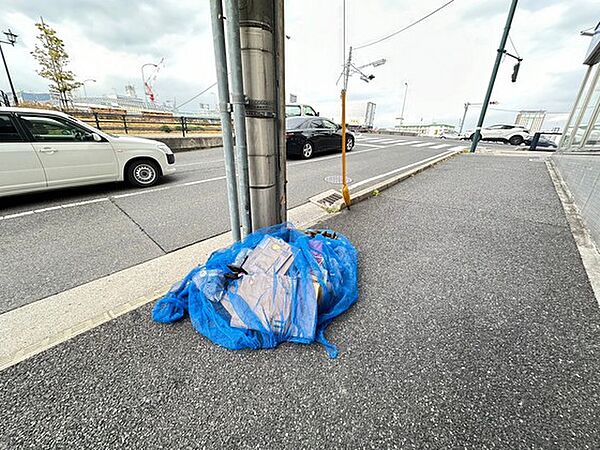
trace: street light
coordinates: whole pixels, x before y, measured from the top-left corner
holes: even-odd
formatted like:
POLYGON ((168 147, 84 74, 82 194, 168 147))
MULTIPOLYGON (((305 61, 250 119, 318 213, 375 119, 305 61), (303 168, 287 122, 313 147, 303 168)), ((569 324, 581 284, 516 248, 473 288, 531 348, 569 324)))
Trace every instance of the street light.
POLYGON ((404 118, 405 107, 406 103, 408 87, 408 82, 405 81, 404 86, 405 84, 405 89, 403 102, 400 120, 400 126, 403 124, 404 118))
MULTIPOLYGON (((6 72, 7 76, 12 92, 15 106, 18 106, 18 101, 13 83, 10 74, 6 61, 1 44, 0 46, 0 51, 6 72)), ((6 36, 7 41, 0 40, 0 43, 8 44, 12 46, 15 44, 18 36, 16 35, 10 30, 3 32, 6 36)))
POLYGON ((88 98, 87 97, 87 93, 85 85, 86 82, 91 82, 95 83, 97 81, 94 79, 86 79, 82 81, 82 85, 84 93, 84 97, 88 98))
MULTIPOLYGON (((480 106, 484 104, 482 103, 476 103, 466 102, 464 105, 464 112, 462 120, 460 124, 459 135, 462 134, 464 124, 469 106, 480 106)), ((500 102, 495 101, 491 101, 490 100, 489 105, 495 105, 499 103, 500 102)))
POLYGON ((342 113, 342 189, 342 193, 345 204, 349 207, 351 203, 349 189, 347 184, 346 169, 346 95, 349 77, 355 73, 360 75, 360 79, 366 82, 373 80, 376 76, 365 74, 361 69, 371 66, 376 67, 380 66, 386 63, 386 59, 380 59, 358 67, 352 64, 352 47, 349 48, 348 58, 344 65, 344 69, 339 78, 343 78, 343 85, 341 93, 342 113))

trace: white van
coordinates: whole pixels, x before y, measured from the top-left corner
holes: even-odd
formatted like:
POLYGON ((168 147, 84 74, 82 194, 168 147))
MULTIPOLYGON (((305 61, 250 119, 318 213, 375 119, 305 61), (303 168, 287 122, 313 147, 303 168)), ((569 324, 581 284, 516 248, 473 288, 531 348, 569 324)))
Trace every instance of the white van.
POLYGON ((124 180, 135 186, 146 187, 156 184, 160 177, 175 172, 175 156, 169 147, 161 142, 141 138, 110 135, 94 128, 66 114, 56 111, 19 108, 0 108, 0 197, 10 195, 60 188, 124 180))

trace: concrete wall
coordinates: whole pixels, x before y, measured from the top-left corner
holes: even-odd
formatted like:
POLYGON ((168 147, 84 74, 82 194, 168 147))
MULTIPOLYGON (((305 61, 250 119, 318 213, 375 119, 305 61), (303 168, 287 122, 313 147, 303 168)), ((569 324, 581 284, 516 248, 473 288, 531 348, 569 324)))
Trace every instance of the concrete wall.
POLYGON ((597 247, 600 248, 600 154, 557 153, 559 154, 553 155, 553 159, 560 173, 572 194, 576 203, 597 247))
POLYGON ((179 152, 203 149, 222 146, 222 139, 221 135, 201 136, 190 136, 186 137, 178 136, 166 136, 162 135, 158 136, 150 135, 145 136, 141 136, 162 142, 169 146, 173 152, 179 152))

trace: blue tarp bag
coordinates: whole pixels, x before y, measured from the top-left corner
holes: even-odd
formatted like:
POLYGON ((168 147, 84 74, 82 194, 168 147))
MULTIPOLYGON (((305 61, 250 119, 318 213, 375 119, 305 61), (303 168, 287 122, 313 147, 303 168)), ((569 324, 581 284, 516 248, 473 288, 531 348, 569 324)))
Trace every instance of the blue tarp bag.
POLYGON ((308 344, 316 341, 323 345, 331 358, 337 357, 337 348, 325 339, 324 332, 333 319, 348 309, 358 298, 357 275, 357 251, 345 236, 330 230, 298 230, 288 222, 259 230, 227 248, 214 252, 203 265, 196 267, 155 304, 152 313, 153 320, 163 323, 172 323, 189 315, 194 328, 213 342, 229 349, 246 349, 273 348, 283 342, 308 344))

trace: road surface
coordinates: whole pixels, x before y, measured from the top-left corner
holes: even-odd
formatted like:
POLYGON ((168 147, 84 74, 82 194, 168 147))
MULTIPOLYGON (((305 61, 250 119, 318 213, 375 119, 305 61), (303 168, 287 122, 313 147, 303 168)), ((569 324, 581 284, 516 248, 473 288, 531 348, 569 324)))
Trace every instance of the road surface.
MULTIPOLYGON (((176 154, 178 172, 151 189, 135 189, 122 184, 109 184, 1 199, 0 216, 0 284, 3 288, 0 294, 0 313, 7 311, 208 238, 229 230, 229 220, 222 148, 176 154)), ((428 138, 367 134, 357 136, 355 149, 348 155, 348 175, 352 181, 350 187, 360 182, 362 188, 379 181, 378 176, 456 148, 465 146, 465 142, 428 138)), ((339 189, 339 185, 328 183, 325 177, 340 175, 340 154, 329 154, 309 160, 288 160, 288 207, 292 208, 307 202, 308 198, 329 189, 339 189)))

